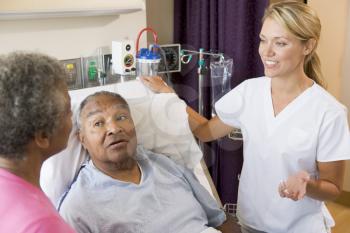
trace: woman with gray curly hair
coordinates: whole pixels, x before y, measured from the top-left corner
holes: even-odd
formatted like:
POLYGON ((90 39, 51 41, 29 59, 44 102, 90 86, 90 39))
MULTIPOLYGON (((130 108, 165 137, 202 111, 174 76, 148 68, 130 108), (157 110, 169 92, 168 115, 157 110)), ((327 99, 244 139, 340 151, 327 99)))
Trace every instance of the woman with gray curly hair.
POLYGON ((39 184, 40 169, 46 159, 62 150, 66 147, 70 131, 72 126, 70 101, 65 80, 66 74, 63 68, 57 60, 42 54, 34 53, 15 52, 8 55, 0 57, 0 187, 0 220, 1 232, 19 233, 24 232, 28 233, 35 232, 74 232, 59 216, 49 200, 41 190, 39 184))

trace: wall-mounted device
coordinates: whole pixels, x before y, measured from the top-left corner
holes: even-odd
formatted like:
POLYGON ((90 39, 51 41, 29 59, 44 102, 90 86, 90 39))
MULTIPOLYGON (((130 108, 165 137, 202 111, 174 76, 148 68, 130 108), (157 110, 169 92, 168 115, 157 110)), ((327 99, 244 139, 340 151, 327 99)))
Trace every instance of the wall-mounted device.
POLYGON ((89 57, 84 57, 82 58, 83 62, 83 81, 84 87, 91 87, 103 85, 103 80, 101 76, 101 62, 98 57, 99 56, 91 56, 89 57))
POLYGON ((180 44, 167 44, 163 45, 159 45, 160 49, 161 60, 158 69, 158 73, 175 72, 180 72, 181 70, 180 52, 181 48, 180 44))
POLYGON ((135 65, 135 49, 134 42, 132 41, 112 41, 112 65, 113 73, 117 74, 126 75, 135 73, 136 68, 135 65))
POLYGON ((68 88, 71 90, 76 89, 81 89, 83 86, 82 80, 82 76, 81 59, 79 58, 75 59, 71 59, 63 60, 60 61, 63 65, 68 75, 66 82, 67 81, 68 88))

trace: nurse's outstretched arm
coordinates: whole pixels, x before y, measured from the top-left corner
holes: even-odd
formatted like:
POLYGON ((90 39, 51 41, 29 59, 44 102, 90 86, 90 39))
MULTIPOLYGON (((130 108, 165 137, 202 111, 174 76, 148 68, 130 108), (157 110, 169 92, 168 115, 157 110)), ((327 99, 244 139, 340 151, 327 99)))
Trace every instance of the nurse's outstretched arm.
POLYGON ((336 198, 341 194, 345 170, 345 160, 329 162, 317 162, 319 173, 319 179, 315 180, 310 179, 307 185, 306 195, 312 198, 324 201, 337 199, 336 198))
POLYGON ((296 179, 297 175, 292 175, 279 190, 282 197, 286 197, 291 198, 290 195, 300 193, 299 197, 304 194, 312 198, 325 201, 326 200, 334 200, 341 194, 345 170, 345 161, 350 159, 350 135, 347 118, 347 113, 346 109, 340 109, 342 110, 328 111, 323 117, 323 123, 318 131, 318 142, 316 150, 316 164, 318 172, 318 177, 310 177, 305 179, 305 176, 301 176, 302 179, 296 179), (303 182, 303 180, 307 180, 307 182, 303 182))
POLYGON ((289 177, 286 181, 281 183, 279 187, 279 192, 282 197, 289 198, 295 201, 301 200, 305 195, 318 200, 325 201, 334 200, 340 195, 342 188, 345 169, 345 160, 329 162, 317 162, 317 165, 319 173, 319 177, 316 179, 312 179, 306 171, 301 171, 289 177))
POLYGON ((189 124, 192 132, 199 140, 203 142, 207 142, 212 141, 225 136, 232 132, 234 128, 224 123, 216 116, 212 118, 209 120, 199 114, 191 108, 189 107, 188 106, 186 110, 189 116, 189 124))
MULTIPOLYGON (((191 108, 187 106, 186 110, 189 116, 189 123, 191 130, 196 137, 201 141, 206 142, 214 140, 222 137, 230 133, 234 128, 224 123, 217 117, 215 117, 209 120, 199 114, 191 108)), ((175 93, 175 91, 170 87, 159 77, 141 77, 141 81, 149 88, 153 91, 160 93, 175 93)))

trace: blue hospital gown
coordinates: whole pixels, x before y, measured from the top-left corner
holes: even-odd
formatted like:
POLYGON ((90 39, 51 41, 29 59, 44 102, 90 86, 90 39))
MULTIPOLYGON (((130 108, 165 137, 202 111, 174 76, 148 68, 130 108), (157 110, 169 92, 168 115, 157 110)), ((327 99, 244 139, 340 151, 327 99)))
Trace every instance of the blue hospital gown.
POLYGON ((60 208, 60 214, 69 224, 79 232, 128 233, 155 233, 159 232, 166 233, 198 233, 210 227, 220 226, 226 219, 225 214, 218 206, 216 202, 197 180, 192 172, 176 164, 167 157, 147 151, 142 152, 138 152, 137 159, 142 175, 140 185, 119 181, 108 176, 96 169, 91 161, 80 171, 77 179, 66 196, 60 208))

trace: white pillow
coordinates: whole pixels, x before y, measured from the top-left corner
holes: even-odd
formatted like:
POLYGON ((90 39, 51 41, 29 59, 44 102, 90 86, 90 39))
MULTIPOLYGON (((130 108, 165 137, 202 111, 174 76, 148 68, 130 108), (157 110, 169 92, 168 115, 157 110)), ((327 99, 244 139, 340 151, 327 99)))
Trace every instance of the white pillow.
POLYGON ((70 91, 71 102, 73 114, 73 128, 69 138, 67 148, 58 154, 51 157, 45 161, 41 169, 40 184, 43 190, 55 205, 62 194, 66 191, 76 175, 82 163, 86 160, 88 155, 81 145, 76 135, 77 126, 76 121, 80 103, 89 95, 101 90, 115 92, 123 96, 128 102, 135 125, 138 143, 147 149, 163 154, 170 157, 175 161, 186 166, 191 169, 195 168, 202 158, 202 154, 190 130, 188 123, 188 117, 186 111, 186 104, 174 94, 155 94, 149 91, 140 81, 136 80, 128 82, 96 87, 70 91))

